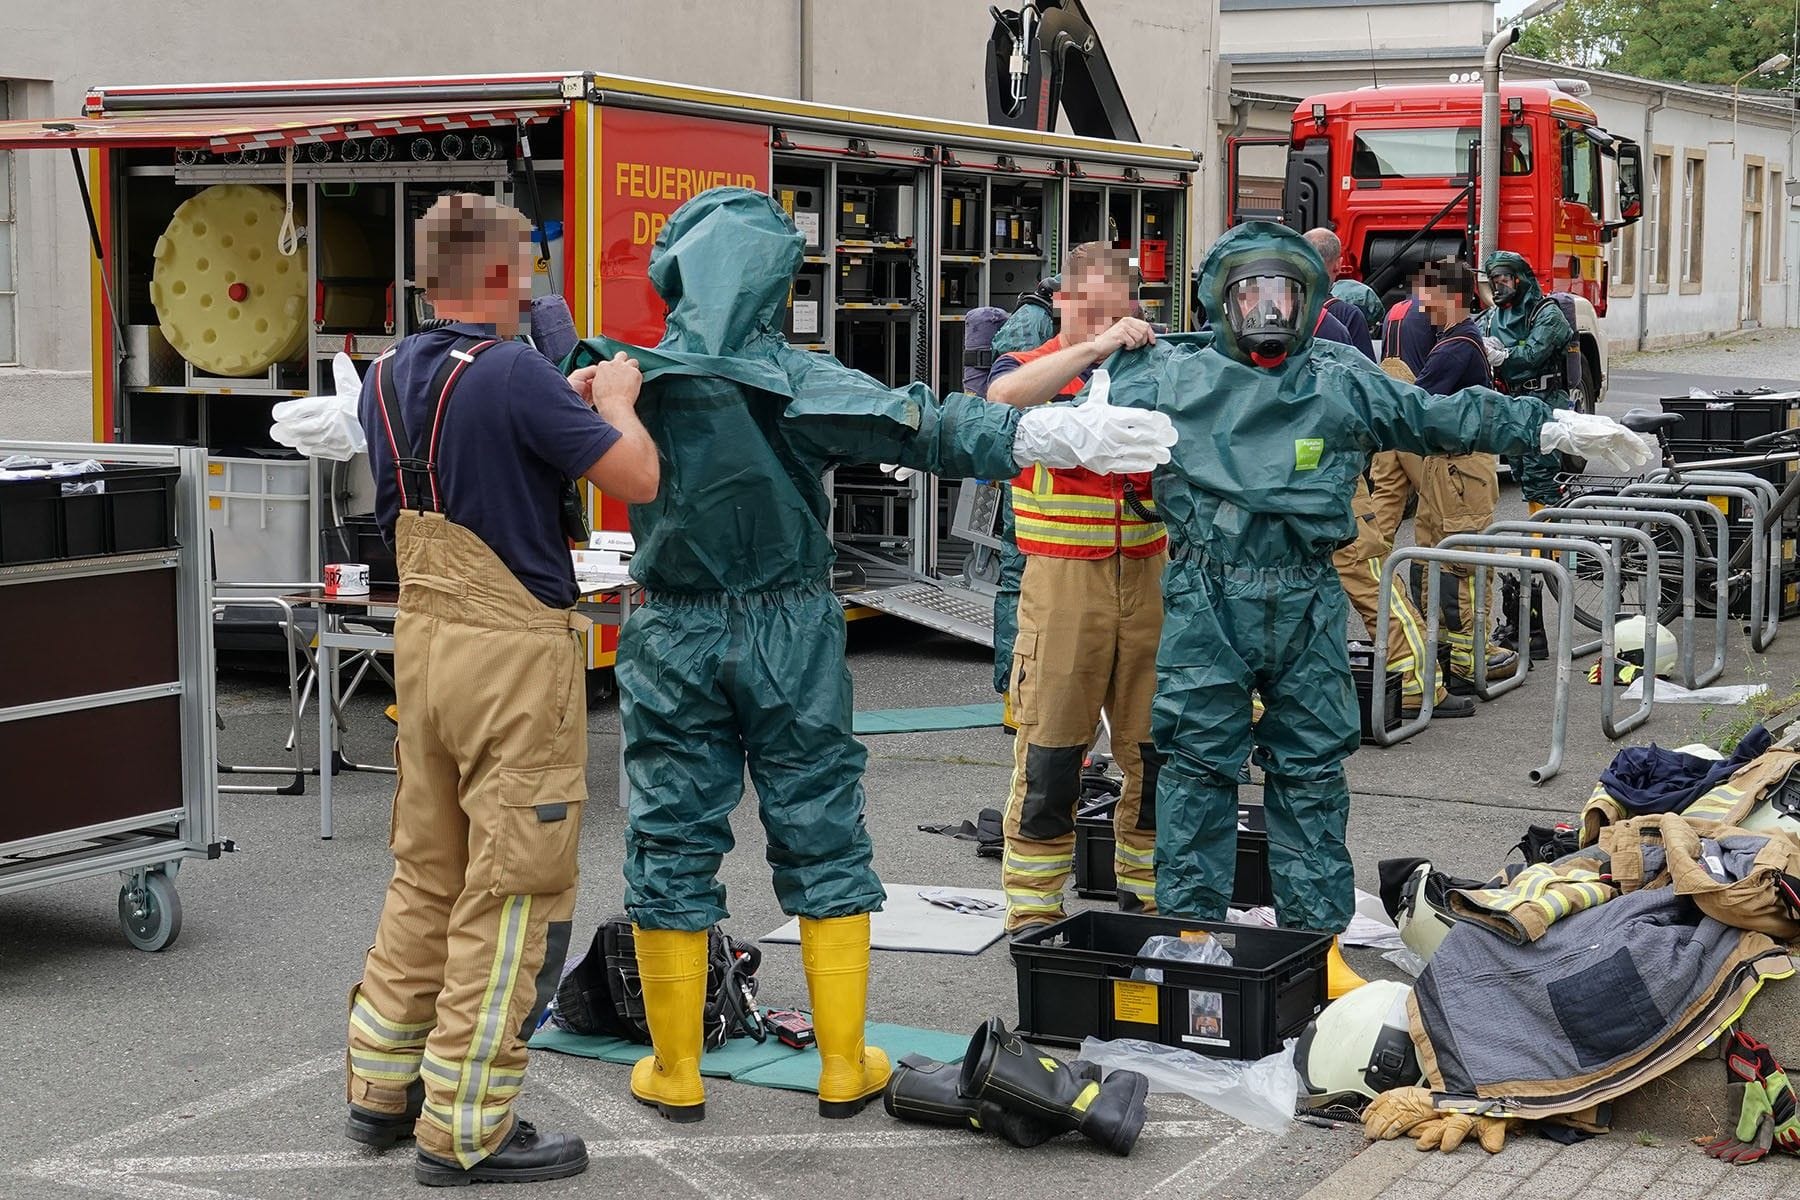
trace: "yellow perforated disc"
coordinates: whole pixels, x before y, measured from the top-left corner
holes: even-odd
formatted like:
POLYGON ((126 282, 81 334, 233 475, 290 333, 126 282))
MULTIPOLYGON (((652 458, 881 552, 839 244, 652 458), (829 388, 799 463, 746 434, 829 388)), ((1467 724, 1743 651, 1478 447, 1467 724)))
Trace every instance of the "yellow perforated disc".
POLYGON ((252 376, 301 352, 308 332, 305 290, 307 273, 304 250, 290 257, 276 249, 285 206, 279 192, 259 186, 227 184, 209 187, 181 204, 153 249, 155 263, 150 293, 164 336, 182 356, 202 371, 221 376, 252 376))

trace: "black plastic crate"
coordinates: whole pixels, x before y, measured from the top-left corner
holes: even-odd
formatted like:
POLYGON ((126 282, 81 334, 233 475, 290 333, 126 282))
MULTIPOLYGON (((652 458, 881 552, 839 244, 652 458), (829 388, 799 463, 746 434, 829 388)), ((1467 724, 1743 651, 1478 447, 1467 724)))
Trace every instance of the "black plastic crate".
POLYGON ((180 473, 177 467, 110 465, 98 471, 76 475, 0 482, 0 565, 14 565, 169 548, 175 546, 174 489, 180 473), (99 481, 105 489, 97 493, 63 495, 64 484, 99 481))
MULTIPOLYGON (((1364 744, 1375 744, 1372 710, 1374 648, 1372 643, 1352 640, 1349 644, 1349 655, 1361 716, 1361 739, 1364 744)), ((1385 730, 1391 731, 1402 723, 1402 675, 1397 670, 1386 671, 1384 718, 1385 730)))
POLYGON ((1034 1041, 1076 1046, 1085 1038, 1135 1038, 1187 1049, 1211 1057, 1255 1060, 1280 1050, 1284 1038, 1297 1036, 1326 1004, 1326 957, 1333 938, 1329 933, 1186 920, 1162 916, 1090 911, 1021 935, 1011 943, 1018 986, 1018 1032, 1034 1041), (1204 966, 1138 956, 1146 940, 1155 934, 1178 936, 1185 931, 1202 931, 1214 937, 1234 956, 1234 966, 1204 966), (1161 970, 1160 983, 1132 979, 1136 968, 1161 970))
POLYGON ((1800 427, 1800 400, 1791 393, 1760 394, 1663 398, 1662 412, 1680 414, 1684 422, 1669 429, 1669 437, 1674 441, 1705 443, 1739 449, 1747 439, 1780 430, 1800 427))
MULTIPOLYGON (((1231 903, 1238 907, 1249 908, 1273 903, 1273 888, 1269 870, 1268 837, 1263 806, 1251 804, 1239 806, 1236 873, 1231 903)), ((1116 897, 1115 835, 1111 816, 1077 818, 1074 876, 1075 893, 1083 898, 1110 900, 1116 897)))
MULTIPOLYGON (((1751 455, 1758 452, 1739 445, 1670 439, 1668 445, 1672 456, 1677 464, 1751 455)), ((1733 473, 1746 473, 1765 480, 1778 489, 1785 487, 1791 476, 1794 464, 1787 462, 1774 462, 1762 465, 1739 466, 1726 469, 1733 473)), ((1744 501, 1734 496, 1720 496, 1713 502, 1723 505, 1729 519, 1734 522, 1742 522, 1745 530, 1749 529, 1751 511, 1744 501)), ((1792 528, 1800 519, 1800 515, 1790 511, 1783 519, 1784 527, 1792 528)), ((1705 484, 1694 484, 1696 496, 1704 494, 1705 484)), ((1734 529, 1734 541, 1738 535, 1734 529)))

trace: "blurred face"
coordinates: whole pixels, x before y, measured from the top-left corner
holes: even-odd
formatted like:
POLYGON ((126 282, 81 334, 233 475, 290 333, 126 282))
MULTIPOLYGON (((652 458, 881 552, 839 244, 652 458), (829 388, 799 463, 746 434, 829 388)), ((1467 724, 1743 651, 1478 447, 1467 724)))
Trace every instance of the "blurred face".
POLYGON ((1120 320, 1134 314, 1134 299, 1128 275, 1123 271, 1089 269, 1064 279, 1062 288, 1055 297, 1061 315, 1063 334, 1069 345, 1089 340, 1120 320))

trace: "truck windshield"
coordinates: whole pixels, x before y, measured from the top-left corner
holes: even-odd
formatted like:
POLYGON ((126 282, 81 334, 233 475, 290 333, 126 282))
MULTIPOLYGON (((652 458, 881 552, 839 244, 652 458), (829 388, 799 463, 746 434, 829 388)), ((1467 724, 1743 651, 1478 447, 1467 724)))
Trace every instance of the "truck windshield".
MULTIPOLYGON (((1421 179, 1459 177, 1468 174, 1471 147, 1478 139, 1478 128, 1368 129, 1355 133, 1350 172, 1355 179, 1421 179)), ((1532 143, 1530 126, 1512 125, 1502 130, 1502 173, 1509 176, 1526 175, 1532 171, 1532 143)))

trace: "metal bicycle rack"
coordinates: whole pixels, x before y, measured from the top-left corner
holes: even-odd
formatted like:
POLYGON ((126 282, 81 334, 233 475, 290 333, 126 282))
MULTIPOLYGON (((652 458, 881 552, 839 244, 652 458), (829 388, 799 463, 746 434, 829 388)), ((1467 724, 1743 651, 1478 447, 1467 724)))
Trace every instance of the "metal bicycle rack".
MULTIPOLYGON (((1567 590, 1574 580, 1567 567, 1557 560, 1477 551, 1412 546, 1395 550, 1384 563, 1374 641, 1374 678, 1385 676, 1387 659, 1386 650, 1394 576, 1400 564, 1417 560, 1428 565, 1423 705, 1418 717, 1391 730, 1386 729, 1385 696, 1379 687, 1372 689, 1371 718, 1374 741, 1383 747, 1392 746, 1420 732, 1430 721, 1436 685, 1436 647, 1441 604, 1437 590, 1441 567, 1444 563, 1544 574, 1567 590)), ((1566 733, 1570 685, 1573 673, 1571 649, 1573 617, 1568 605, 1559 605, 1555 695, 1551 736, 1551 752, 1544 765, 1529 773, 1533 784, 1540 784, 1560 772, 1566 733)), ((1493 696, 1522 684, 1527 672, 1521 671, 1501 689, 1488 692, 1493 696)), ((1597 543, 1584 543, 1610 567, 1611 558, 1597 543)), ((1529 621, 1529 589, 1522 589, 1521 615, 1529 621)), ((1478 655, 1476 666, 1479 682, 1484 684, 1485 664, 1478 655)), ((1458 537, 1479 538, 1484 535, 1471 534, 1458 537)))
POLYGON ((1703 473, 1683 477, 1685 482, 1677 484, 1656 480, 1631 483, 1619 490, 1620 497, 1649 496, 1693 498, 1696 487, 1708 496, 1717 495, 1740 499, 1749 506, 1752 514, 1752 543, 1749 623, 1751 649, 1758 653, 1764 652, 1778 634, 1780 609, 1780 572, 1768 570, 1771 559, 1779 564, 1779 527, 1770 532, 1768 495, 1774 491, 1765 479, 1735 473, 1703 473))
POLYGON ((1603 510, 1611 517, 1650 523, 1652 517, 1664 518, 1652 523, 1665 524, 1670 520, 1678 522, 1678 532, 1686 555, 1694 556, 1690 564, 1684 557, 1682 659, 1683 687, 1694 689, 1706 686, 1723 674, 1726 662, 1726 642, 1730 626, 1728 565, 1730 554, 1730 527, 1724 513, 1708 502, 1700 500, 1644 496, 1627 497, 1592 494, 1577 497, 1556 511, 1603 510), (1715 566, 1715 642, 1714 663, 1704 674, 1696 674, 1693 664, 1693 634, 1697 583, 1694 571, 1698 565, 1692 529, 1681 515, 1709 516, 1716 528, 1715 557, 1709 559, 1715 566))
MULTIPOLYGON (((1654 705, 1655 673, 1644 673, 1644 697, 1637 710, 1619 722, 1614 716, 1617 659, 1614 644, 1614 632, 1622 599, 1622 573, 1616 558, 1611 561, 1611 580, 1605 585, 1600 637, 1571 648, 1571 657, 1583 657, 1598 650, 1602 657, 1602 731, 1609 740, 1616 740, 1649 720, 1654 705)), ((1654 594, 1660 594, 1659 558, 1653 538, 1643 529, 1569 520, 1550 515, 1555 510, 1542 510, 1528 521, 1495 522, 1481 537, 1491 537, 1502 534, 1528 534, 1535 527, 1553 526, 1565 537, 1638 543, 1645 553, 1648 586, 1654 594)), ((1658 630, 1654 622, 1646 623, 1644 653, 1646 661, 1654 664, 1658 630)), ((1560 593, 1559 608, 1572 605, 1572 593, 1560 593)), ((1558 553, 1569 552, 1557 546, 1558 553)))

